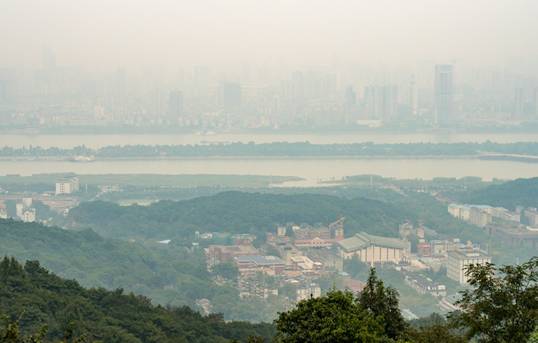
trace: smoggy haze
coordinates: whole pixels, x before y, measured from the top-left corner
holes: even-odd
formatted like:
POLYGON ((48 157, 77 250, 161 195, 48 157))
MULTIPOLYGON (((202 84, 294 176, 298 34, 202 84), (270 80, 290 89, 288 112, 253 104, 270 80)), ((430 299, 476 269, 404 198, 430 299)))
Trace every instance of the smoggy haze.
POLYGON ((472 0, 351 1, 347 0, 322 1, 318 0, 226 0, 169 1, 109 0, 76 1, 70 0, 2 0, 0 4, 0 40, 3 48, 0 57, 0 66, 12 68, 41 66, 44 50, 53 51, 59 64, 82 67, 88 70, 167 68, 174 70, 182 66, 202 64, 228 71, 245 65, 295 69, 309 65, 348 66, 361 65, 366 68, 378 69, 415 67, 419 64, 457 63, 459 67, 495 67, 523 73, 537 73, 538 2, 534 0, 472 0))

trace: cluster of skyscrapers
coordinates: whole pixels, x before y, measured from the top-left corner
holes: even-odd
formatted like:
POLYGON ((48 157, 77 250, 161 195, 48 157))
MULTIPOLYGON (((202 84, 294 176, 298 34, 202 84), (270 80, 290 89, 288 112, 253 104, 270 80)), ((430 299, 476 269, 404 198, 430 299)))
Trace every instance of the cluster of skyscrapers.
POLYGON ((96 126, 138 127, 161 126, 194 129, 226 130, 241 128, 348 128, 356 126, 385 127, 457 127, 465 125, 508 125, 528 121, 538 121, 538 81, 492 71, 456 76, 454 64, 431 65, 427 74, 401 73, 392 77, 354 76, 324 68, 271 75, 250 72, 232 77, 213 72, 207 67, 197 67, 175 74, 160 76, 129 73, 123 70, 97 76, 58 66, 50 56, 44 60, 42 68, 30 72, 0 69, 0 125, 21 128, 36 128, 96 126))

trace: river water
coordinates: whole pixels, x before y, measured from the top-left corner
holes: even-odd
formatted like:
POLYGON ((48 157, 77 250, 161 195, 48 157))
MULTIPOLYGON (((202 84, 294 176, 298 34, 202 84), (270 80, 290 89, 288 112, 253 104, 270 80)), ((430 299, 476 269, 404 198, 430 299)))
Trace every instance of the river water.
MULTIPOLYGON (((54 173, 73 172, 81 174, 117 174, 121 173, 184 174, 261 175, 298 176, 306 180, 295 184, 305 186, 317 185, 320 181, 337 180, 349 175, 373 174, 401 179, 477 176, 489 181, 493 178, 506 179, 525 178, 538 176, 538 163, 527 163, 512 161, 493 161, 458 158, 444 159, 404 159, 308 158, 297 159, 285 158, 200 158, 198 159, 152 160, 111 160, 82 163, 63 161, 0 161, 0 175, 13 174, 29 175, 40 173, 54 173)), ((491 141, 503 143, 523 141, 538 142, 538 134, 443 134, 429 133, 407 134, 369 133, 317 134, 249 134, 244 133, 199 135, 195 134, 162 134, 74 135, 24 135, 0 133, 0 146, 34 146, 67 148, 80 145, 96 148, 108 145, 147 144, 198 144, 208 142, 251 142, 264 143, 281 141, 294 142, 306 141, 323 144, 364 142, 387 143, 431 142, 478 142, 491 141)))
POLYGON ((464 159, 463 158, 449 159, 345 159, 338 158, 332 159, 317 158, 313 159, 257 158, 204 158, 199 159, 165 160, 130 160, 98 161, 86 163, 80 163, 64 161, 0 161, 0 174, 15 174, 28 175, 40 173, 53 173, 74 172, 80 174, 180 174, 257 175, 265 175, 298 176, 306 180, 290 185, 305 186, 313 186, 322 181, 339 180, 343 177, 352 175, 373 174, 401 179, 431 179, 435 177, 450 177, 479 176, 485 180, 525 178, 538 176, 538 163, 526 163, 511 161, 499 161, 464 159))

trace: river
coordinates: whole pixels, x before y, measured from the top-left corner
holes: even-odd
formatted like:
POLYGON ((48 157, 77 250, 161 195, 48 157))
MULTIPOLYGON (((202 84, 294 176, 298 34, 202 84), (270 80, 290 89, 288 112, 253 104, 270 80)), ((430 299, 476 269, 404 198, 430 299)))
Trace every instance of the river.
POLYGON ((42 173, 57 173, 72 172, 81 174, 195 174, 248 175, 267 175, 298 176, 306 180, 288 185, 313 186, 322 181, 339 180, 343 177, 352 175, 373 174, 401 179, 431 179, 435 177, 450 177, 479 176, 485 180, 525 178, 538 176, 538 163, 526 163, 511 161, 497 161, 457 158, 453 159, 386 159, 314 158, 293 159, 279 158, 204 158, 198 159, 164 160, 144 160, 98 161, 86 163, 80 163, 64 161, 0 161, 0 175, 15 174, 28 175, 42 173))

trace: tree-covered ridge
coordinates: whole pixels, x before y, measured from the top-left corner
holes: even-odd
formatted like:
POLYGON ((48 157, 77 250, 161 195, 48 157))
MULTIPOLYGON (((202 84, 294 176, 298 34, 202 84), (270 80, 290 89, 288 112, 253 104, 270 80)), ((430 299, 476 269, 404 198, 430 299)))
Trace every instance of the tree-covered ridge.
POLYGON ((225 342, 234 339, 246 342, 249 336, 259 336, 269 339, 273 336, 273 327, 269 324, 252 324, 244 322, 236 322, 226 323, 220 315, 212 315, 205 317, 187 307, 167 308, 152 305, 149 299, 131 294, 126 294, 120 289, 111 292, 101 288, 85 289, 75 281, 63 279, 43 269, 37 261, 29 261, 22 265, 14 258, 4 258, 0 264, 0 311, 12 320, 17 320, 23 332, 36 332, 46 325, 45 341, 58 341, 69 335, 73 337, 83 337, 87 341, 120 342, 225 342))
POLYGON ((101 234, 118 238, 137 237, 146 237, 165 239, 193 236, 195 231, 206 232, 252 233, 264 238, 266 233, 275 230, 276 225, 291 222, 299 224, 304 223, 314 224, 319 223, 328 224, 342 216, 346 216, 346 230, 348 235, 361 231, 391 236, 397 236, 398 224, 408 218, 411 214, 394 205, 375 200, 362 198, 348 199, 328 195, 310 194, 287 195, 237 192, 222 192, 217 195, 176 202, 170 201, 163 201, 147 206, 123 206, 102 202, 83 203, 70 212, 70 218, 80 226, 89 226, 101 234))
POLYGON ((216 285, 206 268, 205 257, 201 250, 190 251, 185 248, 172 245, 155 244, 151 245, 103 238, 91 230, 73 231, 31 223, 0 219, 0 256, 13 256, 20 260, 39 260, 44 267, 63 277, 76 280, 86 287, 103 287, 109 289, 121 288, 150 297, 155 304, 180 306, 185 305, 194 307, 196 299, 209 298, 215 312, 223 313, 227 319, 233 319, 259 321, 270 320, 277 310, 264 308, 239 300, 238 290, 228 285, 216 285))
POLYGON ((90 155, 99 158, 139 158, 188 157, 231 156, 278 156, 282 157, 293 156, 448 156, 477 156, 487 153, 538 156, 538 143, 532 142, 502 143, 487 142, 481 143, 423 143, 375 144, 370 142, 343 144, 314 144, 307 142, 274 142, 272 143, 231 143, 223 144, 219 143, 194 145, 138 145, 108 146, 97 149, 81 146, 68 149, 54 147, 46 148, 32 146, 20 148, 6 147, 0 148, 0 156, 57 157, 68 157, 76 155, 90 155))
POLYGON ((518 179, 497 185, 493 185, 471 192, 455 195, 460 201, 473 204, 486 204, 490 205, 503 207, 514 210, 517 206, 532 207, 538 207, 538 177, 534 178, 526 179, 518 179))

